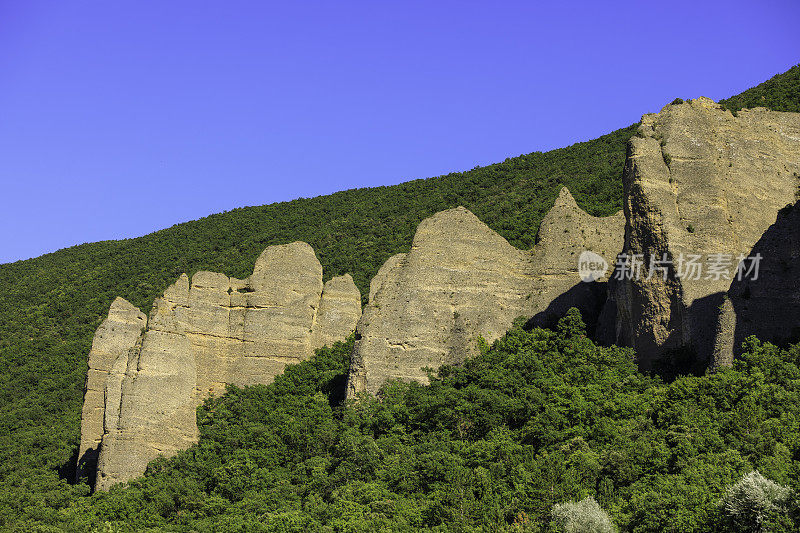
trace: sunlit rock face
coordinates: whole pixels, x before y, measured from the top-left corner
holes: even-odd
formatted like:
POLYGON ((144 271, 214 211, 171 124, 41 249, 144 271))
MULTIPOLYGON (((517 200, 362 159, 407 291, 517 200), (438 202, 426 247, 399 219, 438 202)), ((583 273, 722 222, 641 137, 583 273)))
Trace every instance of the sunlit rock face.
MULTIPOLYGON (((735 332, 744 326, 737 318, 728 292, 735 277, 739 256, 749 256, 766 231, 774 224, 779 210, 796 200, 800 173, 800 115, 756 109, 741 111, 735 116, 705 97, 679 104, 666 106, 659 114, 644 115, 638 134, 631 139, 624 174, 624 207, 626 222, 623 253, 627 256, 666 257, 673 265, 664 279, 663 269, 653 275, 646 267, 641 274, 612 282, 617 315, 616 342, 635 347, 642 370, 655 369, 677 353, 690 358, 695 370, 730 364, 736 347, 735 332), (692 255, 700 255, 704 270, 699 277, 686 263, 692 255), (730 257, 727 276, 717 276, 710 266, 730 257)), ((774 254, 763 258, 762 267, 775 260, 774 254)))
POLYGON ((421 222, 409 253, 391 256, 371 282, 369 302, 359 323, 348 382, 347 396, 353 397, 362 392, 375 394, 387 379, 427 382, 426 368, 435 369, 442 365, 459 363, 477 353, 479 336, 491 342, 506 332, 516 317, 530 319, 533 324, 546 323, 574 306, 597 319, 606 298, 607 273, 591 284, 582 282, 578 272, 578 260, 582 251, 592 250, 610 262, 621 247, 624 222, 621 212, 611 217, 591 217, 578 207, 565 187, 541 225, 539 244, 531 251, 518 250, 463 207, 443 211, 421 222))
POLYGON ((252 275, 244 281, 217 273, 200 271, 190 279, 184 274, 157 299, 148 318, 121 298, 114 302, 108 318, 98 330, 89 360, 90 369, 82 419, 81 474, 91 476, 92 460, 97 457, 96 488, 103 490, 142 474, 148 462, 160 455, 171 456, 197 441, 196 408, 205 397, 224 392, 226 385, 269 384, 287 365, 309 359, 316 348, 345 338, 353 331, 361 314, 360 294, 349 274, 323 282, 322 268, 312 248, 304 242, 268 247, 257 260, 252 275))

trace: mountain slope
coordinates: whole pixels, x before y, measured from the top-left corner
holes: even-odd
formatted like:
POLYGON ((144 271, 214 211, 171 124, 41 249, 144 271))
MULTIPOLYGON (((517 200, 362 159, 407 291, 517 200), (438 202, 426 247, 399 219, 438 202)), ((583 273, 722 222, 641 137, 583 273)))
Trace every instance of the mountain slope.
MULTIPOLYGON (((534 242, 539 223, 551 205, 561 184, 568 186, 583 209, 594 215, 608 215, 621 208, 621 184, 619 178, 625 156, 625 144, 634 131, 633 125, 591 141, 544 153, 532 153, 466 172, 391 186, 345 191, 328 196, 233 210, 134 239, 86 244, 25 261, 0 266, 0 481, 0 504, 10 510, 25 507, 27 498, 61 498, 66 491, 81 492, 85 487, 68 487, 58 477, 58 468, 67 466, 78 441, 81 398, 86 370, 86 358, 93 333, 115 296, 121 296, 147 311, 152 300, 182 273, 206 269, 243 277, 266 245, 304 240, 314 247, 324 268, 326 279, 349 271, 365 296, 370 278, 390 255, 407 250, 418 222, 438 211, 463 204, 515 246, 528 249, 534 242)), ((740 105, 753 101, 777 110, 795 110, 800 100, 795 97, 799 68, 795 68, 759 86, 740 105)))
MULTIPOLYGON (((314 247, 323 266, 326 278, 350 272, 365 296, 370 278, 390 255, 407 250, 419 221, 441 210, 463 204, 519 248, 533 245, 539 222, 554 201, 561 183, 565 183, 592 214, 611 214, 620 208, 621 189, 617 179, 624 160, 624 146, 633 130, 629 127, 593 141, 542 154, 538 152, 467 172, 393 186, 346 191, 327 196, 264 206, 239 209, 176 226, 141 238, 81 245, 37 258, 0 267, 0 429, 0 435, 14 435, 14 442, 0 443, 0 476, 27 464, 27 454, 17 450, 41 447, 43 426, 54 439, 46 463, 50 468, 65 461, 78 433, 80 404, 88 351, 93 333, 115 296, 122 296, 146 311, 154 299, 183 272, 192 273, 202 268, 244 278, 260 252, 268 245, 304 240, 314 247)), ((41 465, 42 450, 38 450, 36 463, 41 465)))
POLYGON ((796 65, 784 73, 779 74, 757 86, 729 98, 720 101, 726 108, 736 111, 742 108, 764 107, 778 111, 800 112, 800 65, 796 65))

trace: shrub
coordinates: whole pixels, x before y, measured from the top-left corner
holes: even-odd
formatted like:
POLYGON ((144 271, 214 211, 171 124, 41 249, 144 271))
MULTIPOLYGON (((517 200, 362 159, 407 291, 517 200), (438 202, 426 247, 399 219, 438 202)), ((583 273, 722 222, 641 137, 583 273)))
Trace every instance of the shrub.
POLYGON ((607 514, 591 495, 578 502, 572 501, 554 505, 552 512, 553 523, 559 533, 610 533, 615 531, 614 525, 607 514))
POLYGON ((769 520, 788 514, 791 490, 766 478, 757 471, 753 471, 743 476, 741 480, 729 487, 719 503, 726 523, 732 531, 753 532, 769 531, 766 525, 769 520))

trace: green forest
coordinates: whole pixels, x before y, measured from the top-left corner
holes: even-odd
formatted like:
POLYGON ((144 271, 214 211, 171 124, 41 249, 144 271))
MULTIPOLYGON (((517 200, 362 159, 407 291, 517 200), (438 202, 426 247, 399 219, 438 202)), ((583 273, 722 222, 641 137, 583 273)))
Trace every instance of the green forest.
POLYGON ((703 377, 683 376, 668 384, 638 372, 630 349, 598 347, 586 337, 580 315, 574 308, 554 330, 515 328, 461 367, 442 367, 429 386, 396 382, 387 384, 379 398, 364 397, 354 404, 341 406, 341 385, 348 370, 352 340, 319 351, 312 360, 288 368, 272 385, 230 389, 225 396, 207 401, 197 412, 202 436, 198 445, 169 460, 154 461, 143 478, 87 499, 48 494, 42 502, 10 501, 24 520, 37 520, 75 531, 292 531, 551 531, 551 507, 565 501, 593 498, 616 525, 628 531, 747 531, 756 522, 769 531, 796 531, 800 526, 800 369, 800 345, 784 351, 750 338, 746 352, 733 368, 703 377), (755 469, 788 494, 781 501, 735 515, 720 504, 728 488, 755 469))
MULTIPOLYGON (((462 204, 520 249, 534 245, 539 224, 562 184, 568 186, 581 207, 595 215, 609 215, 622 207, 621 173, 633 125, 591 141, 544 153, 536 152, 473 170, 386 187, 351 190, 321 197, 233 210, 134 239, 84 244, 25 261, 0 265, 0 529, 24 531, 141 530, 276 531, 392 529, 548 531, 553 505, 591 497, 619 528, 632 531, 723 531, 735 527, 719 503, 726 490, 754 470, 796 495, 800 455, 798 347, 781 349, 752 340, 736 368, 704 377, 682 377, 668 384, 637 372, 629 350, 597 347, 581 333, 577 316, 566 318, 559 331, 515 329, 462 368, 442 368, 431 386, 390 384, 379 401, 366 400, 353 406, 340 405, 341 377, 348 365, 349 347, 342 343, 291 369, 272 385, 233 390, 200 408, 201 443, 174 459, 154 463, 142 479, 106 494, 89 495, 88 485, 68 483, 80 432, 80 412, 91 338, 115 296, 122 296, 147 312, 152 301, 184 271, 213 270, 244 278, 265 246, 303 240, 314 246, 327 278, 350 272, 365 296, 370 279, 389 256, 408 250, 417 223, 440 210, 462 204)), ((800 65, 722 103, 731 110, 760 105, 778 111, 800 111, 800 70, 800 65)), ((759 516, 777 531, 798 528, 796 499, 791 494, 759 516)))

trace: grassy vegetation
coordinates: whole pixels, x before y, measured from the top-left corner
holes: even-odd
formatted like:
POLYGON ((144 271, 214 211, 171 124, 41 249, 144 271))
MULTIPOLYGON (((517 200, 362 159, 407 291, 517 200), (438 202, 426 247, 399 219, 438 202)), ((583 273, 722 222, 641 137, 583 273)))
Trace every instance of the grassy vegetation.
MULTIPOLYGON (((581 206, 593 215, 608 215, 621 208, 621 174, 627 141, 635 129, 634 125, 591 141, 544 153, 533 153, 469 171, 393 186, 345 191, 328 196, 239 209, 179 225, 141 238, 86 244, 25 261, 0 265, 0 511, 0 527, 22 520, 20 528, 30 531, 30 524, 63 523, 66 510, 80 504, 87 487, 70 485, 61 479, 78 442, 80 409, 88 352, 93 334, 115 296, 122 296, 147 311, 153 299, 181 273, 207 269, 242 277, 249 273, 258 254, 268 245, 303 240, 314 246, 327 278, 350 271, 365 296, 370 278, 390 255, 408 250, 416 225, 424 218, 444 208, 464 205, 516 246, 528 249, 535 241, 538 226, 562 184, 568 186, 581 206)), ((781 110, 799 110, 797 67, 725 102, 733 109, 753 104, 781 110)))

